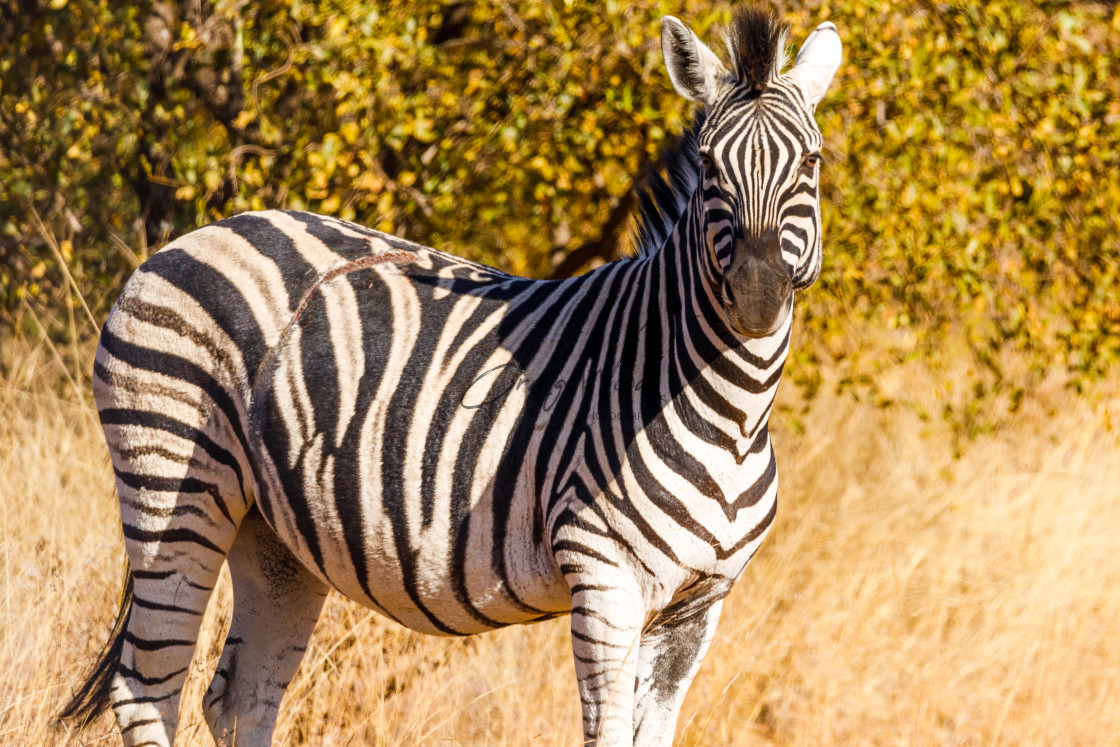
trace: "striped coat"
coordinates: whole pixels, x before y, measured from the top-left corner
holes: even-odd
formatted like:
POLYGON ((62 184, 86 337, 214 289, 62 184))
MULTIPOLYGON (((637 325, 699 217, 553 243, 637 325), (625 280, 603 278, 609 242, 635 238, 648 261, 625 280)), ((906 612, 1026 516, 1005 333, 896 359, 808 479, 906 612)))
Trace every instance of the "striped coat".
POLYGON ((777 470, 766 423, 788 350, 794 290, 811 284, 821 266, 817 190, 820 139, 811 112, 840 61, 835 29, 827 23, 809 40, 791 72, 780 76, 781 28, 763 13, 744 12, 736 19, 733 74, 676 19, 665 19, 663 44, 675 86, 707 109, 646 196, 640 254, 566 281, 527 280, 340 220, 299 212, 250 213, 221 221, 173 242, 144 264, 125 287, 103 331, 94 371, 95 393, 117 480, 129 561, 128 598, 102 663, 67 711, 80 719, 112 703, 127 744, 166 744, 173 736, 180 691, 202 615, 224 559, 231 567, 235 599, 234 620, 204 706, 215 737, 240 744, 267 744, 286 685, 297 668, 326 593, 331 588, 411 628, 432 634, 465 635, 569 613, 587 740, 604 744, 668 744, 683 697, 711 640, 723 599, 761 542, 776 513, 777 470), (763 74, 751 55, 756 42, 768 47, 763 74))

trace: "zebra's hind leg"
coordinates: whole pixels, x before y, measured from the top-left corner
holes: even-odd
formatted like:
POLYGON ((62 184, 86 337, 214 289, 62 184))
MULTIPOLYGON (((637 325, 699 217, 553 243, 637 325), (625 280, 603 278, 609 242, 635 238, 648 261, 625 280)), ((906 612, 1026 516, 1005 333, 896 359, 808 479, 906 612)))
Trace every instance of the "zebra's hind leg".
POLYGON ((214 507, 212 494, 218 487, 192 477, 179 480, 127 472, 117 466, 126 547, 132 569, 133 599, 120 644, 120 658, 112 683, 110 699, 125 745, 170 745, 174 741, 181 691, 193 656, 201 622, 228 548, 232 546, 241 512, 220 512, 214 507))
POLYGON ((228 559, 233 585, 234 607, 233 617, 217 671, 204 698, 204 712, 214 738, 219 745, 269 745, 281 702, 288 684, 298 668, 326 597, 328 587, 303 566, 273 532, 255 508, 246 516, 228 559))

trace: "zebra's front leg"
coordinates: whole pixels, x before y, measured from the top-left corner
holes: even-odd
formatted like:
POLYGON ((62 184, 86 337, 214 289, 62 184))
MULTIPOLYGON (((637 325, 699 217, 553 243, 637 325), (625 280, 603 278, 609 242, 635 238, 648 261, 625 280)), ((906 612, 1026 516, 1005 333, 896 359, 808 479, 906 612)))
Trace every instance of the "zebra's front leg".
POLYGON ((584 744, 599 747, 628 747, 632 744, 635 685, 642 626, 645 618, 645 605, 636 589, 606 585, 589 577, 569 579, 573 593, 571 628, 573 651, 583 714, 584 744))
POLYGON ((714 636, 722 604, 721 599, 714 602, 706 601, 683 605, 672 605, 661 613, 651 629, 644 634, 640 645, 634 715, 634 747, 671 745, 680 709, 690 685, 697 672, 714 636))

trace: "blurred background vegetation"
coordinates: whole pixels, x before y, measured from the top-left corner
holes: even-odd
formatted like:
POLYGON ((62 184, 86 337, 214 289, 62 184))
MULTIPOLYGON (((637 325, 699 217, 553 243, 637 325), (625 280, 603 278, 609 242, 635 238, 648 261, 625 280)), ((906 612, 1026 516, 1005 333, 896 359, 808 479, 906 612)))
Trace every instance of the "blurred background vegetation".
MULTIPOLYGON (((635 180, 689 122, 692 113, 667 82, 658 45, 661 15, 678 14, 717 50, 728 7, 698 0, 581 3, 570 0, 419 0, 407 3, 342 0, 152 0, 136 4, 99 0, 0 0, 0 334, 31 335, 51 344, 92 339, 129 271, 168 240, 205 223, 245 210, 280 207, 330 213, 533 277, 572 275, 626 252, 635 180)), ((810 0, 773 6, 793 23, 795 47, 818 22, 831 19, 842 30, 846 59, 817 115, 826 141, 823 196, 826 260, 820 283, 799 299, 798 341, 790 372, 809 396, 825 384, 888 405, 875 381, 882 370, 919 357, 936 366, 965 354, 973 363, 967 382, 945 380, 944 416, 972 431, 1015 408, 1041 378, 1058 374, 1077 387, 1101 378, 1120 356, 1120 51, 1120 6, 1088 2, 911 2, 810 0)))

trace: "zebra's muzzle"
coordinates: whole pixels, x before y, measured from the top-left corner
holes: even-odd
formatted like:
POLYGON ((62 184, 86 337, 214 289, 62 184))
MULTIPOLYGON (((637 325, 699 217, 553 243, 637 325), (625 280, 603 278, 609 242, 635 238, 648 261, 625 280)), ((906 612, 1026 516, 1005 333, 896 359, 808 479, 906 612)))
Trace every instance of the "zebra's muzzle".
POLYGON ((782 325, 791 307, 793 284, 790 270, 781 259, 781 250, 775 233, 768 232, 766 236, 737 240, 732 256, 732 260, 721 285, 721 294, 732 328, 741 335, 751 338, 765 337, 775 333, 782 325))

